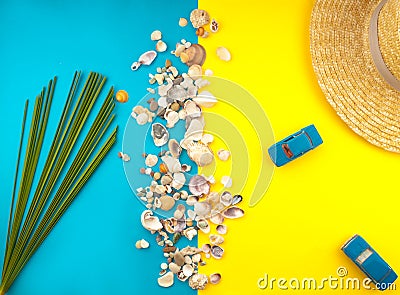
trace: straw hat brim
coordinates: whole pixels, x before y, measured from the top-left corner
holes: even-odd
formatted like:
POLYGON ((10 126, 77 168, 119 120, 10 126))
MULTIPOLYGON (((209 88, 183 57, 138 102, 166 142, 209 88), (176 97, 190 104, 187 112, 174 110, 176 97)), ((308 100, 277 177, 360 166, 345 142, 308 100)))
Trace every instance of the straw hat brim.
POLYGON ((313 65, 319 84, 327 99, 340 117, 352 130, 376 146, 395 152, 400 152, 400 94, 383 79, 375 66, 370 52, 368 35, 371 16, 380 0, 317 0, 313 9, 310 26, 311 50, 313 65))

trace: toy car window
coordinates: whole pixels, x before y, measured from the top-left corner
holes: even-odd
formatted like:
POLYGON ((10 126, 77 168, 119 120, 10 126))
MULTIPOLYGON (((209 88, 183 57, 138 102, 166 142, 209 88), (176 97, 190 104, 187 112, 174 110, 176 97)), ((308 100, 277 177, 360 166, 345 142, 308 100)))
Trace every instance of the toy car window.
POLYGON ((289 144, 284 144, 283 143, 282 148, 285 154, 288 158, 292 158, 293 156, 293 154, 288 145, 289 144))
POLYGON ((370 249, 367 249, 364 251, 357 257, 356 262, 360 264, 362 264, 366 261, 365 260, 369 258, 373 253, 370 249))

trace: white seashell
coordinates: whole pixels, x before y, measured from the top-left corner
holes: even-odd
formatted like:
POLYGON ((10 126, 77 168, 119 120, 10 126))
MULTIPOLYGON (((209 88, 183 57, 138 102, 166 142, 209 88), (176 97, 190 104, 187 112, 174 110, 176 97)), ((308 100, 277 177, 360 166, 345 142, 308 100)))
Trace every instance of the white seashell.
POLYGON ((168 145, 169 150, 172 156, 176 158, 180 158, 179 157, 181 153, 182 149, 176 139, 170 139, 168 145))
POLYGON ((206 145, 201 142, 190 142, 186 147, 188 155, 198 166, 203 167, 208 165, 212 163, 214 156, 210 148, 206 145))
POLYGON ((140 114, 136 116, 136 121, 138 124, 139 125, 143 125, 147 123, 149 119, 149 117, 147 113, 140 113, 140 114))
POLYGON ((205 195, 206 195, 209 193, 210 189, 210 185, 207 181, 204 176, 200 175, 194 175, 190 180, 188 186, 189 184, 189 189, 192 194, 196 196, 205 195))
POLYGON ((206 177, 206 180, 211 184, 215 184, 216 183, 215 179, 213 175, 209 175, 211 176, 206 177))
POLYGON ((227 233, 227 226, 223 224, 219 224, 216 228, 216 230, 218 233, 223 235, 227 233))
POLYGON ((190 210, 187 210, 187 214, 190 219, 194 220, 196 216, 196 213, 192 210, 188 209, 190 210))
POLYGON ((166 211, 170 211, 168 210, 172 209, 175 204, 175 200, 171 197, 166 195, 162 196, 161 195, 160 200, 161 204, 160 209, 166 211))
POLYGON ((194 81, 202 76, 202 68, 201 66, 197 64, 194 64, 190 66, 187 73, 194 81))
POLYGON ((126 162, 130 161, 130 156, 127 154, 125 154, 121 152, 119 155, 121 157, 122 161, 126 162))
POLYGON ((161 96, 158 100, 157 102, 160 107, 165 108, 168 106, 167 97, 163 96, 161 96))
POLYGON ((175 112, 177 111, 167 110, 164 116, 164 117, 167 121, 166 127, 169 128, 173 128, 175 125, 179 120, 179 116, 177 112, 175 112))
POLYGON ((181 86, 185 89, 187 89, 195 84, 193 84, 193 79, 187 74, 182 74, 183 79, 184 78, 183 82, 180 83, 180 87, 181 86))
POLYGON ((208 80, 202 78, 198 78, 200 79, 197 79, 194 83, 197 88, 200 89, 211 84, 210 83, 208 80))
POLYGON ((150 154, 146 156, 145 162, 146 166, 151 167, 155 166, 156 165, 158 161, 158 157, 155 155, 150 154))
MULTIPOLYGON (((190 196, 189 195, 186 201, 186 202, 188 206, 192 206, 198 201, 198 197, 193 195, 190 196)), ((192 219, 194 219, 193 217, 192 219)))
POLYGON ((203 246, 201 248, 202 252, 207 253, 209 253, 211 250, 211 245, 209 244, 203 244, 203 246))
POLYGON ((221 179, 221 183, 223 184, 225 188, 230 188, 232 185, 232 179, 228 176, 223 176, 221 179))
POLYGON ((209 239, 210 239, 210 243, 214 245, 218 245, 223 243, 224 242, 224 238, 222 236, 215 234, 210 234, 209 239))
POLYGON ((214 140, 214 136, 210 134, 204 134, 202 138, 201 137, 201 142, 205 144, 208 144, 213 142, 214 140))
POLYGON ((198 117, 201 116, 201 109, 194 101, 188 100, 187 100, 184 105, 184 108, 183 108, 186 112, 186 116, 194 117, 198 117))
POLYGON ((176 67, 171 66, 167 69, 172 72, 173 77, 177 77, 179 73, 177 69, 176 68, 176 67))
POLYGON ((144 249, 148 248, 150 244, 149 243, 149 242, 143 239, 140 240, 140 245, 142 249, 144 249))
POLYGON ((196 273, 190 277, 189 280, 189 285, 192 289, 197 290, 204 290, 208 282, 208 280, 207 276, 203 274, 196 273))
POLYGON ((163 228, 163 227, 157 216, 153 216, 153 212, 150 210, 145 210, 141 215, 141 220, 142 226, 146 229, 150 231, 157 231, 163 228))
POLYGON ((244 216, 244 210, 238 207, 230 207, 223 211, 222 214, 225 218, 232 219, 240 218, 240 217, 244 216))
POLYGON ((217 99, 216 98, 213 94, 208 91, 201 91, 193 100, 198 106, 209 108, 213 106, 217 103, 217 99))
POLYGON ((224 218, 221 213, 215 213, 210 217, 210 221, 215 224, 219 225, 223 223, 224 222, 224 218))
POLYGON ((174 172, 173 179, 171 186, 176 189, 178 190, 182 188, 184 185, 186 181, 185 175, 183 173, 179 172, 175 173, 174 172))
POLYGON ((162 124, 158 123, 154 123, 152 126, 151 135, 153 138, 154 144, 159 147, 162 146, 168 142, 169 137, 169 133, 168 131, 162 124))
POLYGON ((178 113, 180 119, 183 120, 186 118, 186 111, 183 109, 181 109, 178 113))
POLYGON ((197 119, 192 119, 185 133, 184 138, 190 138, 193 140, 197 141, 201 140, 201 139, 203 135, 203 129, 204 127, 201 121, 197 119))
POLYGON ((192 266, 188 264, 185 264, 182 269, 183 273, 186 277, 190 277, 193 273, 194 270, 192 266))
POLYGON ((226 191, 222 193, 220 197, 220 202, 225 206, 230 206, 232 203, 233 198, 230 192, 226 191))
POLYGON ((161 160, 166 164, 168 171, 172 173, 179 172, 181 171, 181 165, 178 159, 175 158, 171 156, 166 155, 161 157, 161 160))
POLYGON ((157 30, 156 30, 152 32, 150 38, 151 36, 151 40, 156 41, 161 39, 162 38, 162 34, 161 31, 157 30))
POLYGON ((221 161, 227 161, 229 158, 231 154, 229 151, 223 149, 219 149, 217 153, 218 157, 221 161))
POLYGON ((156 50, 159 52, 165 52, 167 49, 167 44, 161 40, 159 40, 156 44, 156 50))
POLYGON ((212 273, 214 274, 210 274, 209 279, 210 277, 210 283, 213 284, 218 284, 220 282, 221 278, 221 274, 217 273, 212 273))
POLYGON ((204 217, 209 216, 211 211, 211 205, 206 202, 198 202, 194 204, 194 212, 195 212, 197 216, 204 217))
POLYGON ((177 263, 171 262, 169 265, 169 269, 171 272, 176 274, 177 273, 181 270, 181 267, 176 264, 177 263))
POLYGON ((210 232, 210 228, 209 224, 207 220, 203 218, 200 218, 197 222, 197 226, 203 233, 208 234, 210 232))
POLYGON ((161 287, 165 287, 166 288, 172 286, 174 282, 174 274, 171 272, 167 272, 166 274, 162 276, 157 279, 158 283, 161 287))
POLYGON ((190 241, 197 235, 197 231, 194 227, 190 227, 186 229, 182 232, 184 236, 190 240, 190 241))
POLYGON ((223 47, 218 47, 216 51, 216 53, 219 59, 223 60, 224 61, 230 61, 231 59, 231 54, 227 48, 223 47))
MULTIPOLYGON (((169 83, 158 86, 158 94, 161 96, 165 96, 163 97, 167 96, 168 91, 170 90, 173 85, 173 83, 171 82, 167 82, 169 83)), ((161 107, 166 107, 167 105, 167 103, 164 103, 166 104, 161 107)))
POLYGON ((214 73, 213 72, 211 69, 206 69, 204 73, 206 76, 213 76, 214 73))
POLYGON ((187 89, 187 96, 188 98, 192 98, 192 99, 197 96, 198 87, 197 89, 197 87, 193 85, 194 86, 192 86, 188 88, 187 89))

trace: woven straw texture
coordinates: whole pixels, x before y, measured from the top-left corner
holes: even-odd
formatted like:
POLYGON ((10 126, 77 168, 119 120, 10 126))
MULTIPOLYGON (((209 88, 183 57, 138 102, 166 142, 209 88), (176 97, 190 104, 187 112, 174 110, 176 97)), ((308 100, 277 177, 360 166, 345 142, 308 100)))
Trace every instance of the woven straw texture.
MULTIPOLYGON (((369 26, 372 13, 380 1, 376 0, 317 0, 312 13, 310 28, 311 50, 313 65, 319 84, 327 99, 340 117, 353 131, 375 145, 390 151, 400 153, 400 93, 386 83, 377 70, 372 59, 369 47, 369 26)), ((379 45, 384 60, 389 70, 398 78, 400 77, 399 0, 393 1, 389 0, 382 9, 378 21, 378 31, 379 45)))

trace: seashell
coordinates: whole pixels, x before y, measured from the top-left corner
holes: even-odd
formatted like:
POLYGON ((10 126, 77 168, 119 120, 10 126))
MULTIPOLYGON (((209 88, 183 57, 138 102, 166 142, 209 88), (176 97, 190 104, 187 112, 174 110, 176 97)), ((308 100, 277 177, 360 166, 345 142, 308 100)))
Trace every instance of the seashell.
POLYGON ((167 272, 166 274, 162 276, 157 279, 158 284, 162 287, 166 287, 165 288, 172 286, 174 282, 174 274, 171 272, 167 272))
POLYGON ((163 224, 163 228, 164 228, 166 232, 170 233, 174 233, 174 227, 171 219, 167 219, 161 224, 163 224))
POLYGON ((212 214, 210 218, 210 221, 215 224, 219 225, 223 223, 224 222, 224 218, 222 214, 220 213, 214 213, 216 214, 212 214))
POLYGON ((216 230, 218 233, 223 235, 227 233, 227 226, 223 224, 219 224, 216 228, 216 230))
POLYGON ((165 194, 166 190, 166 187, 163 185, 156 185, 155 190, 156 193, 161 195, 165 194))
POLYGON ((198 166, 203 167, 208 165, 212 163, 214 156, 211 150, 208 146, 201 142, 191 142, 186 147, 188 155, 198 166))
POLYGON ((141 216, 141 220, 142 226, 146 229, 150 231, 157 231, 163 228, 163 226, 159 220, 159 218, 155 216, 153 216, 153 212, 150 210, 146 210, 142 212, 141 216))
POLYGON ((230 206, 232 203, 233 198, 230 192, 226 191, 222 193, 220 197, 220 202, 225 206, 230 206))
POLYGON ((201 91, 193 100, 198 106, 209 108, 214 106, 217 102, 217 100, 215 96, 208 91, 201 91))
POLYGON ((176 189, 178 190, 182 188, 184 185, 186 181, 185 175, 183 173, 179 172, 175 173, 174 172, 173 179, 171 186, 176 189))
POLYGON ((191 168, 191 166, 186 164, 182 164, 182 166, 181 167, 183 172, 190 172, 191 168))
POLYGON ((179 120, 179 116, 177 112, 169 109, 170 110, 167 110, 164 116, 164 117, 167 121, 166 127, 169 128, 173 128, 175 125, 179 120))
POLYGON ((214 141, 214 136, 210 134, 204 134, 202 138, 201 137, 201 142, 205 144, 208 144, 214 141))
POLYGON ((167 49, 167 44, 161 40, 159 40, 156 44, 156 51, 161 52, 165 52, 167 49))
POLYGON ((121 103, 124 103, 128 101, 129 96, 127 91, 123 90, 119 90, 116 94, 116 96, 115 96, 117 101, 121 103))
POLYGON ((185 49, 183 53, 187 54, 187 61, 185 62, 187 66, 191 66, 195 64, 202 66, 204 64, 206 57, 206 52, 203 46, 199 44, 192 44, 190 47, 185 49))
POLYGON ((201 109, 195 102, 191 100, 187 100, 184 104, 183 110, 184 109, 186 113, 186 116, 188 116, 192 118, 200 117, 202 112, 201 109))
MULTIPOLYGON (((158 86, 158 94, 161 96, 167 96, 168 90, 172 88, 173 84, 173 83, 170 82, 170 83, 165 84, 158 86)), ((165 104, 166 105, 162 107, 164 107, 168 106, 165 104)))
POLYGON ((180 18, 178 23, 180 27, 185 27, 188 23, 187 19, 185 18, 180 18))
POLYGON ((189 189, 192 194, 196 196, 205 195, 206 195, 209 193, 210 189, 210 185, 207 181, 204 176, 200 175, 195 175, 190 179, 189 184, 189 189))
POLYGON ((177 77, 178 75, 179 74, 177 69, 175 68, 177 67, 170 66, 168 69, 168 71, 170 71, 174 77, 177 77))
POLYGON ((190 219, 194 220, 196 215, 196 213, 192 210, 188 209, 190 210, 187 210, 187 214, 190 219))
POLYGON ((231 155, 229 151, 223 149, 219 149, 217 153, 218 157, 221 161, 225 161, 229 159, 230 155, 231 155))
POLYGON ((209 203, 205 202, 198 202, 194 204, 194 212, 195 212, 197 216, 201 217, 205 217, 210 215, 211 210, 211 206, 209 203))
POLYGON ((161 160, 166 164, 168 171, 172 173, 179 172, 181 171, 181 165, 178 159, 175 158, 171 156, 166 155, 161 157, 161 160))
POLYGON ((186 49, 185 45, 181 44, 182 43, 177 43, 176 46, 176 50, 175 48, 174 54, 176 57, 180 57, 181 53, 184 52, 185 48, 186 49))
POLYGON ((210 30, 212 33, 216 33, 218 31, 219 27, 219 26, 218 22, 214 19, 213 18, 210 24, 210 30))
POLYGON ((235 195, 232 200, 232 204, 230 205, 235 205, 239 203, 243 200, 243 197, 240 195, 235 195))
POLYGON ((209 34, 203 27, 199 27, 198 29, 197 27, 196 34, 196 35, 203 38, 207 38, 209 34))
POLYGON ((198 78, 200 79, 197 79, 194 83, 197 88, 200 89, 211 84, 210 83, 208 80, 202 78, 198 78))
POLYGON ((210 277, 210 283, 213 284, 218 284, 220 282, 221 278, 221 274, 217 273, 212 273, 214 274, 210 274, 209 279, 210 277))
POLYGON ((155 59, 157 55, 157 52, 155 51, 147 51, 140 56, 137 62, 135 62, 131 65, 131 69, 134 71, 135 71, 142 65, 150 65, 155 59))
POLYGON ((168 147, 170 152, 173 157, 178 158, 180 158, 179 157, 181 153, 182 149, 176 139, 170 139, 168 143, 168 147))
POLYGON ((196 196, 192 195, 190 197, 189 195, 186 201, 186 202, 188 206, 193 206, 197 201, 198 203, 198 199, 200 199, 196 196))
POLYGON ((182 253, 178 252, 177 251, 174 255, 174 262, 179 266, 183 266, 184 264, 184 255, 182 253))
POLYGON ((135 118, 138 125, 144 125, 148 122, 149 118, 149 115, 146 113, 140 113, 140 114, 135 117, 137 118, 135 118))
POLYGON ((224 47, 218 47, 216 51, 216 53, 219 59, 223 60, 224 61, 230 61, 231 59, 231 54, 228 49, 227 49, 224 47))
POLYGON ((180 281, 184 282, 189 278, 183 274, 183 271, 179 271, 181 272, 177 273, 177 277, 180 281))
POLYGON ((157 102, 160 107, 162 108, 166 108, 168 106, 167 97, 163 96, 161 96, 158 100, 157 102))
POLYGON ((158 84, 158 85, 162 85, 164 82, 165 76, 162 74, 155 74, 154 77, 158 84))
POLYGON ((130 156, 127 154, 125 154, 121 152, 120 151, 118 155, 122 160, 122 161, 126 162, 130 161, 130 156))
POLYGON ((232 219, 240 218, 240 217, 244 216, 244 210, 238 207, 233 206, 233 207, 228 208, 222 212, 222 214, 225 218, 232 219))
POLYGON ((180 218, 182 219, 177 219, 176 221, 176 225, 174 226, 174 230, 175 234, 177 232, 182 232, 186 227, 186 222, 184 218, 180 218))
POLYGON ((193 140, 197 141, 201 140, 201 139, 203 135, 203 130, 204 126, 202 122, 198 119, 192 119, 185 133, 184 138, 190 138, 193 140))
POLYGON ((180 84, 184 89, 188 89, 188 88, 193 86, 193 80, 188 74, 184 73, 182 75, 183 80, 180 84))
POLYGON ((201 249, 204 253, 209 253, 211 250, 211 245, 209 244, 204 244, 201 249))
POLYGON ((188 264, 185 264, 182 268, 182 270, 183 274, 187 277, 189 277, 193 274, 194 270, 192 266, 188 264))
POLYGON ((206 69, 204 73, 206 77, 207 76, 213 76, 214 73, 213 72, 211 69, 206 69))
POLYGON ((166 211, 167 211, 173 208, 175 204, 175 200, 171 197, 166 195, 160 197, 161 206, 160 209, 166 211))
POLYGON ((188 246, 184 248, 180 251, 181 254, 185 256, 186 255, 194 255, 201 252, 201 250, 199 248, 195 247, 188 246))
POLYGON ((169 137, 169 133, 168 131, 162 124, 158 123, 154 123, 152 126, 151 135, 153 138, 154 144, 158 147, 162 146, 168 142, 169 137))
POLYGON ((151 167, 155 166, 156 165, 158 161, 158 157, 156 155, 148 154, 145 160, 145 162, 146 166, 151 167))
POLYGON ((154 204, 153 202, 154 208, 160 208, 162 204, 159 198, 157 197, 155 198, 154 199, 154 204))
POLYGON ((198 28, 208 24, 210 21, 210 17, 207 11, 199 9, 195 9, 191 12, 190 16, 190 20, 194 28, 198 28))
POLYGON ((186 52, 182 52, 180 55, 180 58, 181 62, 186 64, 189 60, 189 56, 186 52))
POLYGON ((194 81, 202 76, 202 68, 201 66, 197 64, 194 64, 189 67, 187 75, 188 74, 194 81))
POLYGON ((183 231, 183 235, 191 241, 197 234, 197 230, 195 228, 191 227, 188 228, 183 231))
POLYGON ((162 176, 161 179, 161 184, 163 185, 167 185, 171 183, 173 179, 173 178, 170 174, 166 174, 162 176))
POLYGON ((221 179, 221 184, 223 184, 225 188, 230 188, 232 185, 232 179, 228 176, 223 176, 221 179))
POLYGON ((139 240, 135 243, 136 248, 139 249, 145 249, 149 247, 150 246, 149 242, 143 239, 139 240))
POLYGON ((214 245, 218 245, 223 243, 224 242, 224 238, 222 236, 215 234, 210 234, 209 239, 210 239, 210 243, 214 245))
POLYGON ((152 32, 150 38, 151 36, 151 40, 156 41, 161 39, 162 38, 162 34, 161 31, 157 30, 156 30, 152 32))
POLYGON ((171 262, 168 266, 170 271, 175 274, 179 272, 181 269, 181 267, 176 264, 177 263, 171 262))
POLYGON ((223 255, 224 251, 221 247, 217 245, 213 245, 212 247, 211 245, 211 250, 210 252, 212 257, 214 257, 216 259, 221 259, 223 255))
POLYGON ((167 97, 173 100, 182 101, 186 99, 187 97, 187 93, 185 89, 181 86, 179 85, 175 85, 169 89, 167 93, 167 97))
POLYGON ((204 290, 208 282, 208 280, 207 276, 203 274, 196 273, 190 277, 189 280, 189 285, 192 289, 197 290, 204 290))
POLYGON ((203 233, 208 234, 210 231, 210 227, 208 221, 204 218, 200 218, 197 222, 197 226, 203 233))

